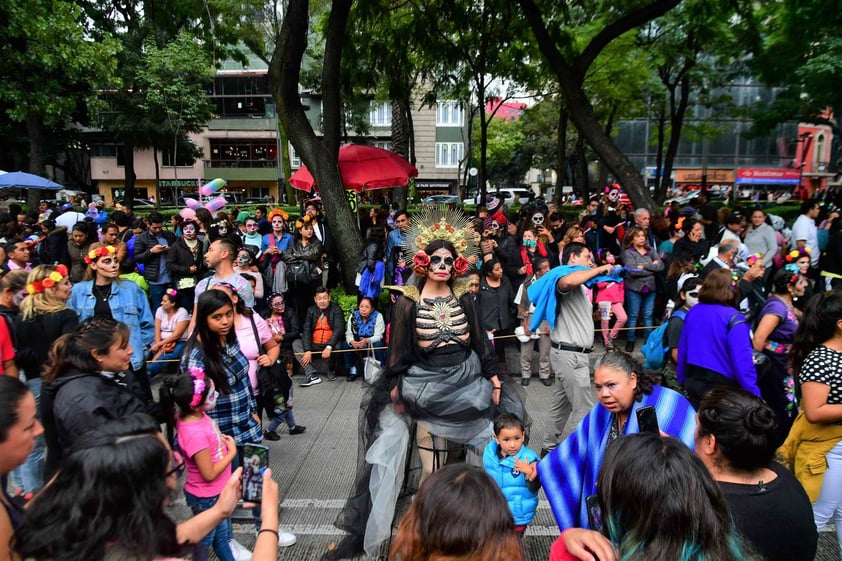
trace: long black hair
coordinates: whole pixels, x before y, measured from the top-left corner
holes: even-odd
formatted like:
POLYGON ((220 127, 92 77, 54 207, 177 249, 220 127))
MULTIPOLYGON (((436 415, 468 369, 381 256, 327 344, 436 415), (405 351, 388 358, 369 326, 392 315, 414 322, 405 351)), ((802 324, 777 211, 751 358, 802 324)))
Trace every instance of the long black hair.
MULTIPOLYGON (((207 319, 215 312, 221 308, 228 306, 234 309, 231 298, 224 292, 220 290, 208 290, 201 294, 197 302, 195 318, 195 329, 188 340, 183 356, 189 356, 193 349, 198 349, 204 357, 205 374, 213 381, 216 388, 220 393, 226 395, 231 393, 231 388, 222 358, 222 348, 219 343, 219 336, 210 330, 207 319)), ((236 344, 236 336, 232 318, 232 326, 225 339, 226 344, 236 344)))
POLYGON ((13 541, 13 549, 20 558, 57 561, 77 561, 81 559, 103 559, 108 549, 120 552, 123 558, 150 559, 169 556, 182 557, 186 552, 176 538, 176 524, 166 513, 164 506, 170 493, 166 481, 171 465, 171 453, 160 435, 157 422, 146 414, 134 414, 105 424, 80 436, 55 477, 29 504, 23 524, 16 532, 13 541))
POLYGON ((598 478, 598 498, 611 541, 617 545, 619 558, 631 561, 654 559, 724 561, 741 561, 745 559, 726 502, 718 485, 700 459, 683 443, 673 438, 649 433, 637 433, 616 440, 608 447, 598 478), (645 506, 645 515, 640 509, 645 506))
POLYGON ((800 386, 799 374, 802 366, 809 353, 836 334, 838 329, 837 324, 842 318, 842 292, 832 291, 815 295, 808 301, 802 318, 800 322, 794 339, 792 351, 792 362, 793 370, 796 376, 797 386, 800 386))
POLYGON ((0 442, 4 442, 8 437, 9 430, 19 422, 19 404, 29 392, 28 386, 17 378, 9 376, 0 376, 0 442))

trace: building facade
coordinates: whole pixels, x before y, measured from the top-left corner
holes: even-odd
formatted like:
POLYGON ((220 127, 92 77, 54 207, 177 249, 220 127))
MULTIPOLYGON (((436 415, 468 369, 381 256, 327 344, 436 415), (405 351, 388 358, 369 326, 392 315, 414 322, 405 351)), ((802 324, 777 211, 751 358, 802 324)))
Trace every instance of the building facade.
MULTIPOLYGON (((268 87, 268 67, 254 57, 247 68, 231 62, 218 71, 207 93, 215 106, 215 116, 201 133, 190 136, 190 142, 202 150, 203 158, 193 162, 185 162, 167 152, 158 154, 159 166, 156 174, 153 150, 135 150, 136 198, 155 198, 162 203, 176 204, 182 196, 195 196, 198 186, 215 178, 227 180, 226 191, 238 193, 242 199, 281 201, 286 184, 279 158, 280 150, 276 108, 268 87)), ((454 191, 464 173, 468 136, 465 110, 459 102, 442 100, 433 107, 415 107, 412 112, 415 138, 416 166, 419 172, 414 184, 419 195, 454 191)), ((92 179, 108 205, 123 199, 125 191, 125 173, 123 148, 119 144, 94 140, 91 159, 92 179)), ((373 101, 368 119, 370 128, 366 136, 350 135, 349 141, 368 144, 387 149, 391 147, 391 103, 373 101)), ((323 108, 319 94, 303 92, 302 99, 309 121, 318 135, 323 108)), ((290 143, 290 159, 293 172, 303 164, 290 143)))

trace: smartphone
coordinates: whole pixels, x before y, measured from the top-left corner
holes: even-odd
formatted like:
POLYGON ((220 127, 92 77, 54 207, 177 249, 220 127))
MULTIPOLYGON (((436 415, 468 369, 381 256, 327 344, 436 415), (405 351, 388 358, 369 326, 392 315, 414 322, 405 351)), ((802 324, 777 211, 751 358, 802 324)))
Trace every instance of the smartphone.
POLYGON ((588 518, 590 529, 601 533, 605 536, 604 528, 602 523, 601 508, 599 504, 597 494, 586 496, 586 505, 588 518))
POLYGON ((636 413, 639 427, 639 432, 643 433, 648 432, 656 434, 660 434, 660 431, 656 414, 655 406, 646 406, 637 409, 636 413))
POLYGON ((244 502, 260 502, 262 498, 262 490, 263 474, 266 468, 269 467, 269 450, 266 446, 254 444, 244 444, 242 460, 243 464, 242 487, 242 498, 244 502))

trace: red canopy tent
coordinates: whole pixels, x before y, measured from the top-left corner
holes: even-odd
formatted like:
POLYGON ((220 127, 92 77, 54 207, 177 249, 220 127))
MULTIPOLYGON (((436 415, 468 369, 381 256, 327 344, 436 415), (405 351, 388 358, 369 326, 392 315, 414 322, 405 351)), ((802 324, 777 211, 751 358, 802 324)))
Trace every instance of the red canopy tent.
MULTIPOLYGON (((348 143, 340 147, 339 151, 338 162, 343 183, 346 188, 358 191, 389 188, 407 185, 410 177, 417 177, 418 169, 400 156, 387 150, 371 146, 348 143)), ((288 180, 295 189, 311 192, 316 185, 315 180, 304 164, 288 180)))

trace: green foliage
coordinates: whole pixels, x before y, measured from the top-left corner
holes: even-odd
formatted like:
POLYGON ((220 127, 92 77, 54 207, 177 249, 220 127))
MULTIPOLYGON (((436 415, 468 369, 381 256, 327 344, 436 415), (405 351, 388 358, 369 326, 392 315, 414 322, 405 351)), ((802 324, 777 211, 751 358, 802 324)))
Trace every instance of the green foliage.
MULTIPOLYGON (((525 136, 522 130, 520 120, 507 121, 496 117, 489 122, 487 130, 488 141, 487 150, 487 177, 491 182, 502 186, 519 184, 529 168, 529 158, 525 152, 525 136)), ((475 139, 473 145, 473 155, 474 161, 480 161, 480 143, 475 139)), ((475 135, 479 132, 475 126, 474 131, 475 135)))
POLYGON ((117 83, 113 75, 116 65, 115 55, 119 50, 119 44, 108 36, 95 43, 85 31, 83 11, 74 3, 57 0, 7 0, 2 10, 0 29, 5 45, 0 51, 0 99, 6 107, 6 115, 16 121, 25 121, 29 115, 37 114, 42 124, 54 130, 61 130, 70 124, 70 118, 86 118, 78 110, 94 98, 94 86, 108 87, 117 83))
POLYGON ((331 301, 339 305, 343 312, 345 318, 347 318, 353 311, 357 309, 357 298, 356 294, 349 294, 340 286, 330 290, 331 301))
POLYGON ((842 40, 838 31, 842 25, 842 13, 837 2, 829 0, 807 0, 798 2, 767 2, 743 4, 739 27, 741 43, 753 56, 749 63, 751 69, 758 74, 765 84, 785 88, 769 106, 757 108, 758 129, 761 133, 770 130, 780 122, 794 119, 811 122, 823 122, 826 108, 837 113, 842 105, 842 90, 838 86, 842 78, 842 40))

